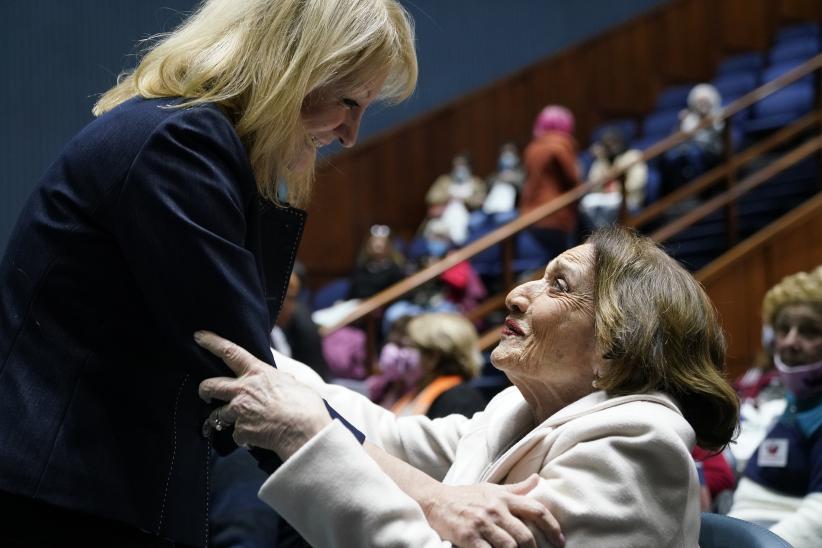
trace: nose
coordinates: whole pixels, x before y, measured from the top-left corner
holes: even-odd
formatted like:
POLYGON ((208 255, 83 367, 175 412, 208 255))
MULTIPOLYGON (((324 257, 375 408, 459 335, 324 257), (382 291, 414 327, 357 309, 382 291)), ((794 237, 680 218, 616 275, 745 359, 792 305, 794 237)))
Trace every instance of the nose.
POLYGON ((785 335, 781 337, 781 346, 786 347, 791 347, 796 346, 799 342, 799 334, 797 326, 792 326, 785 335))
POLYGON ((525 312, 529 305, 530 301, 528 289, 530 284, 526 283, 516 287, 510 291, 506 298, 505 304, 509 311, 521 314, 525 312))
POLYGON ((352 147, 356 142, 364 108, 354 108, 349 111, 349 114, 343 122, 334 129, 335 133, 339 141, 343 147, 348 148, 352 147))

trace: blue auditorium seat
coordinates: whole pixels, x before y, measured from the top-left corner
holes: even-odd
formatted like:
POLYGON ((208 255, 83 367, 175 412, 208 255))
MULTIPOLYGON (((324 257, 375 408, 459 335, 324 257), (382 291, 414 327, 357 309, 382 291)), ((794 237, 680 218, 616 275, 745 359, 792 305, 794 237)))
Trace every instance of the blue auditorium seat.
POLYGON ((659 170, 652 165, 648 165, 648 171, 645 192, 645 206, 652 204, 660 198, 662 190, 662 178, 659 170))
POLYGON ((695 84, 686 84, 667 88, 658 96, 655 109, 659 111, 685 108, 688 94, 695 84))
POLYGON ((758 86, 758 72, 753 70, 746 70, 723 74, 713 79, 711 83, 717 90, 724 100, 728 96, 734 96, 738 97, 751 91, 758 86))
POLYGON ((636 119, 630 118, 626 118, 622 119, 612 120, 599 125, 591 132, 591 143, 600 141, 603 131, 610 127, 614 127, 618 128, 626 142, 635 138, 638 133, 639 127, 636 119))
POLYGON ((818 38, 822 37, 822 30, 818 23, 802 23, 786 27, 779 30, 776 36, 775 43, 781 43, 787 41, 798 39, 813 38, 818 38))
POLYGON ((818 38, 810 38, 785 42, 774 45, 769 52, 769 58, 772 65, 778 64, 795 60, 800 60, 804 61, 810 59, 820 52, 820 42, 818 38))
POLYGON ((314 295, 313 302, 313 309, 318 310, 330 307, 337 301, 346 299, 351 283, 348 278, 338 278, 318 288, 314 295))
MULTIPOLYGON (((808 76, 770 95, 754 105, 752 118, 744 123, 745 132, 749 135, 772 130, 786 125, 812 110, 815 98, 813 79, 813 74, 808 76)), ((794 60, 769 67, 763 74, 763 82, 771 81, 801 64, 802 61, 794 60)))
POLYGON ((742 71, 747 72, 752 71, 757 73, 763 69, 764 65, 764 58, 759 52, 750 52, 736 55, 723 60, 720 64, 717 71, 717 76, 734 73, 742 71))
POLYGON ((663 138, 678 130, 680 108, 672 108, 664 110, 658 110, 646 116, 643 123, 643 136, 646 138, 656 137, 656 140, 663 138))
POLYGON ((724 515, 703 512, 701 516, 701 524, 699 538, 699 546, 703 548, 723 548, 734 547, 757 548, 791 548, 790 544, 780 537, 768 530, 758 525, 724 515))
POLYGON ((512 267, 513 271, 517 273, 538 269, 543 269, 547 264, 555 255, 554 251, 546 249, 527 228, 516 235, 516 239, 514 259, 512 267))

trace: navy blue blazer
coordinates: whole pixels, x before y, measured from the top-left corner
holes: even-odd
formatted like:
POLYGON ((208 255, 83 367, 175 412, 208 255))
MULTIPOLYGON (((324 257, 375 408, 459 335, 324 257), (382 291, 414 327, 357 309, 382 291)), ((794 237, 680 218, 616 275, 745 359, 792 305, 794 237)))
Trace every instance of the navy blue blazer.
POLYGON ((149 532, 199 547, 207 541, 209 443, 199 432, 209 409, 197 396, 198 383, 206 377, 232 374, 221 362, 193 344, 192 333, 207 328, 240 344, 261 359, 273 364, 268 335, 271 323, 266 298, 278 309, 284 295, 306 215, 300 210, 263 203, 258 194, 246 150, 226 115, 215 105, 168 109, 169 99, 131 99, 89 124, 70 142, 39 183, 20 216, 0 267, 0 490, 124 522, 149 532))

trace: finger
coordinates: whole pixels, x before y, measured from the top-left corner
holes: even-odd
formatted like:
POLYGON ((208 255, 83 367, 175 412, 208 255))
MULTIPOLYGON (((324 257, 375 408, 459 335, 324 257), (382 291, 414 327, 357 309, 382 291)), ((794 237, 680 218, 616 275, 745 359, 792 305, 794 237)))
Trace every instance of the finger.
POLYGON ((238 376, 240 376, 256 367, 259 362, 254 356, 238 345, 211 332, 207 331, 197 331, 194 335, 195 342, 199 345, 218 357, 238 376))
POLYGON ((249 438, 241 428, 235 428, 232 434, 232 437, 234 441, 238 446, 246 449, 250 448, 249 438))
POLYGON ((488 524, 480 528, 482 539, 495 548, 502 547, 509 547, 516 548, 517 544, 513 537, 504 529, 494 524, 488 524))
POLYGON ((234 421, 232 420, 227 420, 224 416, 223 408, 219 408, 212 411, 209 415, 207 422, 211 425, 214 430, 220 431, 229 429, 233 425, 234 421))
POLYGON ((208 403, 213 399, 227 402, 234 398, 240 391, 242 385, 238 379, 223 377, 214 377, 201 382, 198 388, 198 393, 200 398, 208 403))
POLYGON ((505 513, 499 516, 499 520, 497 525, 512 537, 518 547, 529 548, 537 548, 537 543, 534 534, 528 526, 523 523, 520 519, 508 513, 505 513))
POLYGON ((565 539, 558 521, 553 515, 540 501, 521 496, 518 496, 508 500, 508 506, 510 511, 513 515, 534 525, 541 531, 552 544, 559 546, 564 546, 565 539))
POLYGON ((519 495, 525 495, 533 489, 539 484, 540 478, 539 474, 533 473, 527 478, 517 483, 507 485, 503 486, 511 493, 519 495))

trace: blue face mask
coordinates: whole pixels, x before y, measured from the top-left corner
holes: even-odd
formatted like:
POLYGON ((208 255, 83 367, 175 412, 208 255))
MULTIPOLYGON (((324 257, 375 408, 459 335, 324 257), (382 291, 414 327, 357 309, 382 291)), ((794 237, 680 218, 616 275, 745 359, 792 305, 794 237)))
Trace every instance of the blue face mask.
POLYGON ((506 153, 500 156, 499 163, 499 170, 502 171, 515 168, 518 164, 518 160, 516 155, 511 153, 506 153))
POLYGON ((436 258, 442 258, 449 249, 449 244, 442 240, 429 240, 426 242, 429 255, 430 255, 436 258))

